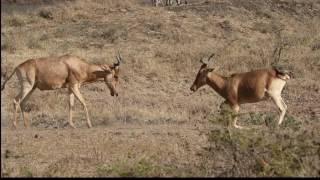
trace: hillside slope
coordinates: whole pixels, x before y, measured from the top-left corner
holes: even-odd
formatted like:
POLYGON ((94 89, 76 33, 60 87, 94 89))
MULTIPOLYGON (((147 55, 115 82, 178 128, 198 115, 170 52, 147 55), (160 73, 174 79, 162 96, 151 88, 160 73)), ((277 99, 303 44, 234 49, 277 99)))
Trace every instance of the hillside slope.
MULTIPOLYGON (((237 136, 253 142, 260 138, 271 137, 265 143, 275 143, 274 136, 284 136, 287 132, 292 142, 296 136, 310 136, 311 153, 319 152, 319 128, 320 102, 319 98, 320 56, 320 0, 268 0, 264 1, 244 0, 223 0, 189 1, 189 5, 165 7, 154 7, 146 0, 101 0, 58 1, 54 3, 47 1, 1 1, 1 67, 10 74, 14 67, 27 59, 53 55, 60 55, 71 53, 82 57, 93 63, 114 62, 116 53, 120 51, 126 62, 122 65, 118 98, 111 97, 105 84, 97 83, 83 86, 81 90, 88 106, 94 129, 87 130, 85 124, 85 115, 80 104, 76 102, 75 124, 79 129, 71 130, 67 125, 67 114, 68 98, 66 89, 54 91, 35 91, 27 104, 33 129, 24 129, 20 120, 19 130, 11 130, 11 122, 13 110, 12 100, 18 92, 18 84, 15 77, 10 81, 5 90, 1 92, 1 145, 1 176, 119 176, 123 175, 136 176, 262 176, 320 176, 319 155, 311 155, 303 160, 303 168, 292 172, 271 170, 260 174, 253 170, 252 163, 245 167, 253 171, 244 172, 233 168, 242 161, 228 161, 231 156, 223 153, 217 155, 218 159, 212 159, 212 148, 224 147, 228 153, 234 151, 234 146, 225 145, 218 135, 212 139, 212 130, 221 128, 219 104, 224 100, 209 87, 204 87, 192 95, 189 89, 200 66, 199 59, 214 52, 217 55, 212 66, 217 68, 217 72, 226 76, 236 73, 269 66, 275 59, 275 50, 280 46, 284 46, 279 63, 288 67, 294 74, 294 79, 290 80, 283 92, 283 97, 288 106, 288 113, 280 129, 274 130, 265 124, 270 118, 274 124, 277 119, 277 109, 271 101, 243 105, 240 111, 245 114, 240 118, 239 123, 245 126, 257 126, 254 131, 236 131, 237 136), (104 158, 97 160, 87 152, 101 154, 104 158), (118 130, 114 136, 107 134, 120 127, 127 130, 118 130), (90 137, 84 143, 84 148, 81 140, 83 136, 90 137), (129 131, 139 143, 129 139, 129 131), (121 167, 129 160, 132 167, 121 167), (122 150, 112 149, 114 144, 118 144, 122 150), (34 142, 36 135, 42 137, 41 141, 34 142), (72 152, 73 148, 83 148, 82 151, 72 152), (70 143, 74 145, 71 149, 64 150, 70 143), (146 157, 147 163, 143 160, 141 166, 140 157, 146 157), (250 139, 253 132, 262 132, 253 134, 257 139, 250 139), (148 146, 148 143, 153 145, 151 149, 141 147, 148 146), (57 133, 63 137, 64 141, 58 139, 57 133), (40 150, 36 153, 37 147, 47 147, 40 150), (137 154, 133 157, 126 157, 131 153, 137 154), (64 165, 73 170, 63 170, 64 165), (118 157, 109 159, 109 154, 118 157), (125 143, 133 149, 126 149, 125 143), (24 155, 10 155, 11 152, 24 155), (134 168, 128 172, 123 169, 134 168), (49 145, 55 141, 58 145, 49 145), (310 157, 316 160, 312 164, 310 157), (107 143, 104 138, 111 138, 107 143), (169 164, 176 164, 168 169, 169 164), (107 152, 103 148, 111 148, 107 152), (181 128, 178 133, 173 132, 181 128)), ((276 159, 273 167, 278 167, 276 159)), ((303 145, 302 139, 296 142, 303 145)), ((246 153, 245 159, 251 157, 246 153)), ((290 163, 296 163, 293 159, 290 163)))

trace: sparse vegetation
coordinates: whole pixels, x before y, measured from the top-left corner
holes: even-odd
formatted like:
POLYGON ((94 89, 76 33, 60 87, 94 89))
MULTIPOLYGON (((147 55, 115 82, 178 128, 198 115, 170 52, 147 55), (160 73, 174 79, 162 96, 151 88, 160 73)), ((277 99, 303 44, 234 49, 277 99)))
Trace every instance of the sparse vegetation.
POLYGON ((33 35, 30 37, 29 38, 26 45, 27 45, 28 48, 33 49, 41 49, 42 47, 42 45, 40 43, 40 38, 34 35, 33 35))
MULTIPOLYGON (((319 82, 320 72, 319 65, 320 53, 319 49, 320 29, 320 2, 310 0, 272 0, 266 1, 244 0, 190 0, 187 5, 154 7, 149 0, 57 0, 53 1, 35 0, 17 0, 13 3, 1 0, 1 65, 9 75, 15 66, 28 59, 70 53, 84 58, 90 62, 101 62, 112 63, 119 49, 126 62, 121 70, 118 99, 111 97, 105 83, 98 83, 88 86, 84 85, 81 89, 86 101, 94 129, 87 129, 81 104, 75 100, 74 124, 79 129, 70 129, 66 121, 68 101, 67 90, 35 92, 27 103, 28 113, 32 128, 28 129, 20 128, 11 130, 13 115, 12 99, 16 94, 18 83, 12 80, 1 94, 1 177, 32 176, 60 177, 149 176, 177 176, 182 177, 199 176, 212 177, 247 176, 254 177, 273 176, 305 176, 320 177, 320 135, 319 82), (276 56, 275 49, 281 43, 286 43, 278 63, 288 65, 295 75, 288 83, 282 94, 289 108, 282 125, 276 126, 278 113, 271 101, 253 104, 248 104, 241 108, 238 123, 253 129, 245 130, 237 130, 230 127, 232 114, 228 109, 219 108, 223 99, 207 86, 192 95, 189 89, 200 66, 199 59, 214 52, 217 56, 214 65, 218 73, 228 76, 234 73, 269 66, 276 56)), ((23 126, 20 119, 18 127, 23 126)))
POLYGON ((134 177, 132 176, 139 177, 143 177, 152 175, 156 170, 158 171, 160 167, 153 165, 149 162, 144 159, 142 159, 138 161, 131 165, 127 162, 122 162, 118 164, 114 164, 111 166, 104 165, 100 166, 97 167, 97 172, 99 176, 111 176, 130 177, 134 177))
POLYGON ((1 42, 1 50, 4 50, 10 53, 13 53, 16 49, 15 44, 11 39, 11 41, 8 39, 2 38, 3 40, 1 42))
POLYGON ((33 177, 33 174, 31 170, 27 167, 22 167, 21 170, 21 175, 25 177, 33 177))
POLYGON ((290 129, 282 130, 275 130, 261 129, 258 131, 255 129, 244 132, 236 130, 224 128, 212 130, 209 134, 210 147, 207 147, 208 153, 208 161, 217 162, 210 168, 215 169, 220 163, 217 157, 225 157, 229 156, 229 160, 232 167, 231 169, 225 168, 224 171, 218 176, 302 176, 317 176, 319 172, 315 167, 319 162, 319 146, 315 139, 320 137, 315 128, 307 132, 305 129, 294 130, 290 129), (301 137, 308 137, 311 139, 305 139, 301 137))
POLYGON ((22 15, 14 15, 7 19, 7 22, 6 22, 8 26, 19 27, 23 26, 25 23, 22 17, 20 16, 22 15))

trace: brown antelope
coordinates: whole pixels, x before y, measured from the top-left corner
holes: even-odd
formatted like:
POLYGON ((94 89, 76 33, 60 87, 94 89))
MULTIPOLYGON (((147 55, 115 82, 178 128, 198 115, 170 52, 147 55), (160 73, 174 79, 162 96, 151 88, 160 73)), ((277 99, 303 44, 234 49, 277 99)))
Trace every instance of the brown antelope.
MULTIPOLYGON (((214 68, 209 68, 208 63, 214 55, 213 53, 206 61, 203 57, 200 61, 202 64, 194 82, 190 89, 190 90, 194 92, 204 85, 208 85, 214 89, 217 93, 225 99, 224 103, 230 106, 232 110, 238 113, 240 108, 240 104, 257 102, 267 100, 268 96, 272 98, 273 102, 277 105, 281 112, 278 124, 279 126, 281 124, 284 118, 286 112, 287 106, 281 97, 281 93, 286 83, 286 80, 290 79, 290 72, 281 69, 276 67, 254 70, 249 72, 239 73, 232 74, 230 77, 225 77, 213 72, 214 68)), ((240 129, 244 127, 237 125, 237 116, 233 120, 233 126, 240 129)))
POLYGON ((79 90, 80 86, 85 83, 92 83, 103 79, 108 87, 112 96, 119 96, 116 90, 116 86, 118 82, 119 74, 119 67, 122 60, 120 53, 116 56, 117 62, 112 65, 102 64, 91 64, 79 57, 67 54, 59 57, 49 57, 27 60, 16 67, 12 73, 4 82, 1 88, 1 92, 5 87, 5 85, 15 73, 21 87, 20 92, 13 101, 14 103, 14 119, 13 123, 14 127, 17 127, 16 113, 20 110, 25 127, 27 127, 28 123, 24 116, 24 107, 27 100, 33 91, 37 88, 41 90, 53 90, 63 88, 68 88, 69 92, 69 123, 71 127, 75 128, 72 118, 72 111, 74 104, 74 96, 78 99, 83 106, 86 113, 86 117, 88 128, 92 127, 86 104, 79 90))

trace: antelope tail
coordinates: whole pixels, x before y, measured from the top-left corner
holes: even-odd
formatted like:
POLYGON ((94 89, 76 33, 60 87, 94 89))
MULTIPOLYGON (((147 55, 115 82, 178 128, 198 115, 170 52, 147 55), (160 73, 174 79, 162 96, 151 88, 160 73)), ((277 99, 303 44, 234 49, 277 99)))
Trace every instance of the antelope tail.
POLYGON ((8 82, 15 73, 16 71, 16 67, 12 73, 11 73, 9 77, 6 78, 4 82, 1 86, 1 90, 2 92, 5 88, 6 83, 8 82))

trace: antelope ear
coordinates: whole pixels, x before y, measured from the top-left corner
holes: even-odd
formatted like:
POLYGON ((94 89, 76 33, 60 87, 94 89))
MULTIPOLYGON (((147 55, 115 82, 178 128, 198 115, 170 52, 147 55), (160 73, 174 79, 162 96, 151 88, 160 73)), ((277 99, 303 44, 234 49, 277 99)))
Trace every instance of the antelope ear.
POLYGON ((208 68, 208 72, 212 72, 214 69, 215 68, 208 68))
POLYGON ((102 64, 104 65, 101 65, 101 68, 105 71, 110 71, 110 69, 113 69, 106 64, 102 64))
POLYGON ((111 65, 109 66, 111 70, 115 70, 119 69, 119 66, 111 65))

